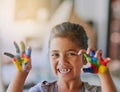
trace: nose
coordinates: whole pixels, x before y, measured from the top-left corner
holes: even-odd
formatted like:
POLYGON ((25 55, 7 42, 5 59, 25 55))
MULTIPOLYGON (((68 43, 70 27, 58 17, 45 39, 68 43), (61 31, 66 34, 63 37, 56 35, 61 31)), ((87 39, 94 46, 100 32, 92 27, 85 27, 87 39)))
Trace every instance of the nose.
POLYGON ((59 65, 63 65, 68 62, 67 59, 66 55, 61 55, 59 58, 59 65))

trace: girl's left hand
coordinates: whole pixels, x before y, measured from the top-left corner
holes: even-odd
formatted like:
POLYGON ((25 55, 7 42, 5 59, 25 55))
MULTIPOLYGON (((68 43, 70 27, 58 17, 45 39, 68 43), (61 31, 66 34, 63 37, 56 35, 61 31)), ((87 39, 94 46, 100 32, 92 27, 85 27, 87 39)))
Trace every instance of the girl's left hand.
POLYGON ((86 62, 89 63, 89 66, 85 68, 83 66, 83 70, 84 72, 95 73, 105 73, 107 69, 107 65, 110 60, 110 58, 103 58, 102 55, 102 50, 98 50, 96 51, 89 48, 88 47, 87 51, 84 52, 87 52, 82 55, 86 58, 84 60, 88 61, 86 62))

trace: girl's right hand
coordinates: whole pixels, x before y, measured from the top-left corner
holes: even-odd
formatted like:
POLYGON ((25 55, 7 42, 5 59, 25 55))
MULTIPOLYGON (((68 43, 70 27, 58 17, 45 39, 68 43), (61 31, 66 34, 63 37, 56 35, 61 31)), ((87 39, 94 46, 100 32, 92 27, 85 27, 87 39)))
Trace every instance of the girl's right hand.
POLYGON ((16 49, 16 55, 10 54, 12 53, 5 52, 4 54, 8 56, 13 59, 13 62, 18 70, 24 72, 28 73, 31 69, 32 68, 31 61, 31 49, 29 46, 26 50, 24 42, 21 41, 20 46, 21 44, 21 52, 20 49, 17 43, 15 42, 14 41, 14 45, 16 49))

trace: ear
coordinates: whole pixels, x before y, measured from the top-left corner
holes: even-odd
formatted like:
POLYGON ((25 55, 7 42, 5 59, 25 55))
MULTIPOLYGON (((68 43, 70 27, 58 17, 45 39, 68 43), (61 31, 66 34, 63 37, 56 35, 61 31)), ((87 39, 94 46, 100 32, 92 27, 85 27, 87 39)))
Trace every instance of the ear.
POLYGON ((83 65, 86 65, 87 63, 87 61, 85 57, 84 58, 84 54, 82 57, 82 61, 83 65))

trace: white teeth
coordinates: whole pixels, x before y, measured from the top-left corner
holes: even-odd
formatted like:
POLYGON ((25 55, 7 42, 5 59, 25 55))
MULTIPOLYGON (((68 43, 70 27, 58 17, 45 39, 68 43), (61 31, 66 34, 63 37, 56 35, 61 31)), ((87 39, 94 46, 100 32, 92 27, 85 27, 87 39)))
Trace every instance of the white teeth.
POLYGON ((62 73, 66 73, 70 72, 70 69, 60 69, 61 74, 62 73))

